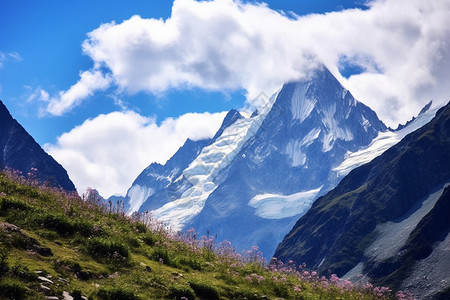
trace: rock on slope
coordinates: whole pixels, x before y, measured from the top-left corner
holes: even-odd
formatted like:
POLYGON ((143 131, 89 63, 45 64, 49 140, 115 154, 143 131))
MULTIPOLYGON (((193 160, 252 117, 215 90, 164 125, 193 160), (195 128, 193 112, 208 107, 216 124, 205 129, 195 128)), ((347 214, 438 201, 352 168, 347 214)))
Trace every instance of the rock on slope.
POLYGON ((450 263, 450 222, 448 217, 450 196, 449 190, 450 178, 450 103, 444 108, 440 109, 432 121, 404 138, 397 144, 369 163, 353 170, 341 181, 337 187, 316 201, 312 207, 294 226, 277 248, 275 256, 284 260, 292 259, 298 263, 305 263, 310 267, 325 273, 329 269, 341 276, 353 276, 360 273, 373 279, 376 284, 387 284, 395 288, 408 288, 413 290, 419 298, 429 297, 438 291, 449 287, 450 277, 448 270, 450 263))
POLYGON ((42 149, 40 146, 10 114, 4 104, 0 100, 0 169, 7 167, 20 171, 26 175, 32 167, 38 170, 37 175, 40 180, 47 182, 55 186, 61 187, 69 191, 75 191, 75 187, 64 168, 42 149))

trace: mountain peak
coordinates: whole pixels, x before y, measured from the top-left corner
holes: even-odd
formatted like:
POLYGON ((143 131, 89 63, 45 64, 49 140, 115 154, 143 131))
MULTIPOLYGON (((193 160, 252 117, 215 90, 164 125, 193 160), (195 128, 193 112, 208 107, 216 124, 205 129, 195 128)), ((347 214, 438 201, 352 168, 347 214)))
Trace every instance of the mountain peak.
POLYGON ((8 110, 2 101, 0 99, 0 120, 12 119, 12 117, 9 112, 8 110))
POLYGON ((277 244, 293 225, 298 216, 305 213, 317 197, 336 185, 339 178, 332 171, 333 167, 340 164, 348 151, 353 151, 369 144, 385 126, 371 109, 355 100, 352 96, 323 65, 318 65, 305 79, 285 84, 279 93, 272 96, 269 102, 250 117, 244 117, 236 110, 229 111, 220 129, 211 141, 196 152, 192 152, 191 160, 181 163, 171 159, 164 167, 165 172, 146 172, 130 190, 129 195, 140 195, 136 199, 148 199, 139 206, 139 211, 152 210, 154 217, 171 224, 174 228, 182 230, 192 227, 202 233, 209 231, 219 235, 219 239, 231 240, 239 251, 257 244, 266 255, 273 253, 277 244))
POLYGON ((324 65, 320 65, 309 72, 307 77, 301 80, 292 82, 285 84, 280 92, 272 110, 279 114, 283 115, 285 119, 290 115, 292 126, 299 130, 306 128, 315 128, 314 132, 310 132, 314 136, 320 136, 323 151, 328 151, 335 146, 337 141, 351 142, 355 139, 364 139, 354 143, 356 145, 367 143, 376 136, 378 132, 386 130, 386 126, 382 123, 371 109, 355 99, 349 91, 343 87, 340 83, 324 65), (354 132, 356 130, 360 132, 354 132))
POLYGON ((26 131, 11 115, 2 101, 0 101, 0 169, 8 167, 26 174, 30 171, 31 168, 36 168, 38 171, 37 175, 40 180, 65 189, 71 191, 75 191, 75 186, 69 178, 65 169, 43 150, 40 146, 26 131))
POLYGON ((404 124, 399 124, 395 130, 393 131, 399 131, 408 126, 413 122, 419 117, 423 115, 429 111, 433 103, 431 99, 422 109, 421 109, 417 116, 413 116, 411 120, 408 121, 404 124))
POLYGON ((217 139, 221 134, 222 136, 223 131, 231 125, 238 120, 243 118, 243 117, 239 112, 239 111, 235 109, 231 109, 227 114, 224 119, 221 126, 217 132, 216 133, 212 140, 213 140, 217 139))
POLYGON ((431 99, 421 110, 419 113, 419 115, 421 115, 425 113, 431 108, 433 102, 431 99))
POLYGON ((320 65, 309 72, 306 78, 301 80, 288 83, 284 85, 282 92, 290 94, 291 104, 288 108, 291 111, 293 119, 297 119, 302 123, 315 109, 326 118, 338 116, 343 116, 347 117, 352 107, 356 106, 357 102, 349 92, 339 82, 324 65, 320 65))

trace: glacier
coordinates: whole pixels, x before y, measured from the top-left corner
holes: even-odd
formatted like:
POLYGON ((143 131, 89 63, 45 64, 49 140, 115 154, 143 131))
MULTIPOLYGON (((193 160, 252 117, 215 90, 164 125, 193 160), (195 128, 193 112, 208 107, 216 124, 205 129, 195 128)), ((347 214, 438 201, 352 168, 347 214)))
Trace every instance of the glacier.
POLYGON ((147 198, 152 195, 155 191, 151 188, 147 188, 141 186, 137 184, 131 187, 128 192, 129 198, 130 199, 128 203, 129 204, 129 208, 127 211, 128 215, 129 214, 138 210, 147 198))
POLYGON ((248 203, 248 205, 256 209, 255 215, 268 219, 280 219, 290 217, 304 213, 311 207, 312 203, 316 198, 322 187, 321 185, 319 188, 308 191, 304 191, 290 195, 270 194, 262 194, 254 196, 248 203))
POLYGON ((198 157, 183 171, 181 176, 177 180, 185 179, 193 185, 183 193, 180 198, 165 205, 153 211, 154 217, 168 225, 175 230, 181 230, 183 226, 199 213, 203 208, 206 200, 209 196, 218 186, 213 182, 218 173, 230 163, 240 151, 242 147, 248 139, 256 133, 270 110, 276 97, 275 93, 264 106, 259 109, 258 114, 247 118, 243 117, 225 129, 221 135, 216 139, 214 143, 203 148, 198 157))
POLYGON ((295 88, 292 98, 291 106, 292 114, 292 119, 294 120, 298 119, 302 123, 310 114, 314 108, 317 101, 316 99, 306 97, 306 92, 309 86, 307 85, 300 85, 295 88))
MULTIPOLYGON (((342 177, 348 174, 352 170, 357 167, 369 162, 397 143, 410 133, 418 129, 428 123, 435 115, 437 111, 441 106, 437 105, 420 114, 407 126, 395 131, 391 130, 379 133, 377 137, 366 147, 363 147, 357 151, 347 153, 344 161, 338 166, 332 169, 338 177, 342 177)), ((363 121, 367 123, 367 120, 363 121)))

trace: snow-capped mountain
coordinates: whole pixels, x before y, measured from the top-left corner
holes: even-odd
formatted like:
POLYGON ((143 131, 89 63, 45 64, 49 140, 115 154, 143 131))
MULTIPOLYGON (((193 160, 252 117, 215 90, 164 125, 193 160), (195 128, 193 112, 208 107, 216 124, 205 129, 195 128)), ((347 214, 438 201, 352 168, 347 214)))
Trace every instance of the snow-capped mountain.
POLYGON ((221 127, 212 139, 207 139, 196 141, 188 139, 182 147, 163 165, 157 163, 153 163, 146 168, 136 179, 127 193, 125 200, 126 204, 125 208, 129 213, 140 210, 154 210, 173 200, 178 199, 181 195, 179 191, 183 189, 177 184, 172 184, 201 152, 203 148, 211 144, 220 136, 226 128, 242 117, 237 110, 231 110, 225 117, 221 127), (153 196, 154 200, 145 202, 148 198, 153 196))
POLYGON ((201 234, 217 234, 219 240, 230 240, 238 250, 247 249, 257 244, 266 256, 270 256, 284 236, 292 227, 297 219, 306 212, 317 198, 336 186, 346 171, 358 165, 350 159, 371 144, 374 138, 387 134, 387 128, 370 108, 357 101, 353 97, 324 66, 318 66, 304 80, 288 83, 263 106, 249 117, 245 117, 233 110, 227 115, 221 128, 213 139, 193 142, 189 141, 164 165, 152 164, 137 178, 127 195, 130 211, 137 210, 141 211, 151 210, 155 217, 168 223, 175 229, 183 230, 193 227, 201 234))

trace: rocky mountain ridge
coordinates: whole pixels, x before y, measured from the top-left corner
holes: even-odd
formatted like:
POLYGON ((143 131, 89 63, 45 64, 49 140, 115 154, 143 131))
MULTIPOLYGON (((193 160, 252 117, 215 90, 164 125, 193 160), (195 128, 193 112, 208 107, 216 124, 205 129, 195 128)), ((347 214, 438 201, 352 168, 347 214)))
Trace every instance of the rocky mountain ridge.
POLYGON ((336 188, 317 200, 306 214, 301 217, 276 250, 275 256, 284 260, 292 259, 298 263, 305 263, 312 268, 326 273, 329 269, 341 276, 355 276, 360 273, 370 278, 377 284, 387 284, 395 288, 406 288, 412 290, 419 299, 429 297, 441 290, 449 289, 449 275, 443 268, 448 268, 450 264, 449 241, 450 228, 448 218, 450 171, 450 104, 436 112, 436 117, 429 123, 403 138, 401 141, 370 162, 353 170, 340 182, 336 188))
POLYGON ((24 175, 28 174, 32 168, 37 170, 36 175, 38 179, 51 185, 59 187, 69 191, 75 191, 75 187, 68 175, 66 170, 48 154, 42 148, 11 115, 5 105, 0 100, 0 169, 9 168, 19 171, 24 175))

